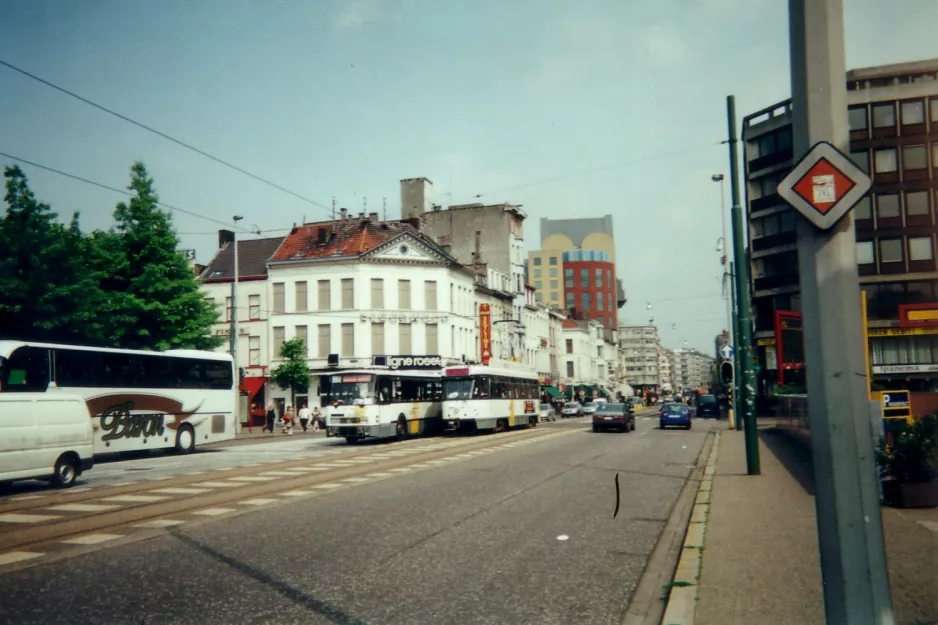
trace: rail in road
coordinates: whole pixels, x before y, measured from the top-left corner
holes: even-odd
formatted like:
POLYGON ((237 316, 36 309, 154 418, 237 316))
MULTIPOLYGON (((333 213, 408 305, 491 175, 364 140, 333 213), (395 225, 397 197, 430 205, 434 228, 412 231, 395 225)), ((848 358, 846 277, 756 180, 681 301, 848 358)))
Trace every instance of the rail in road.
POLYGON ((179 526, 212 522, 298 498, 315 497, 334 490, 386 479, 438 466, 574 433, 570 428, 541 428, 486 436, 418 439, 392 445, 373 445, 349 451, 326 451, 320 456, 295 460, 278 460, 238 467, 193 472, 160 480, 93 487, 82 487, 0 499, 0 574, 73 557, 79 554, 147 539, 179 526))

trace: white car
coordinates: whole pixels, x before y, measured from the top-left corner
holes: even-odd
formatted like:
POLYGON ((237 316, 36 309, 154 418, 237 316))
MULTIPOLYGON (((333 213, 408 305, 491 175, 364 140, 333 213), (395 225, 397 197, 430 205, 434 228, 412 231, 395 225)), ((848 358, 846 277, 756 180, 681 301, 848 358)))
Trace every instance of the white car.
POLYGON ((561 416, 564 418, 575 417, 579 417, 583 415, 583 409, 580 403, 573 401, 574 402, 569 402, 564 405, 561 412, 561 416))
POLYGON ((540 420, 543 422, 550 421, 554 420, 554 409, 552 405, 548 403, 541 403, 539 409, 540 420))
POLYGON ((582 413, 585 415, 591 415, 595 414, 598 408, 598 404, 594 402, 588 402, 582 406, 582 413))

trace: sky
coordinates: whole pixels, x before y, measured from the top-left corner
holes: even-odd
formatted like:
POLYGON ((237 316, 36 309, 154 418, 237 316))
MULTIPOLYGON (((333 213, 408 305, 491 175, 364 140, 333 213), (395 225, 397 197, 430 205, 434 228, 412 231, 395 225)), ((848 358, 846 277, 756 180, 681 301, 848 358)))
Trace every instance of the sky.
MULTIPOLYGON (((433 182, 435 204, 511 201, 528 213, 524 234, 527 249, 539 248, 539 218, 614 215, 618 271, 629 300, 620 312, 621 323, 644 323, 653 317, 666 347, 693 347, 712 354, 714 336, 726 326, 717 240, 721 237, 720 190, 710 175, 728 172, 726 96, 734 93, 739 117, 789 97, 787 1, 779 0, 225 0, 130 2, 119 0, 2 0, 0 59, 237 165, 316 203, 300 200, 82 103, 7 68, 0 66, 0 151, 114 187, 126 188, 133 160, 145 162, 163 202, 222 223, 243 214, 246 227, 277 236, 294 224, 327 218, 333 200, 355 212, 387 209, 388 219, 400 216, 399 179, 425 176, 433 182)), ((844 0, 847 68, 855 68, 938 56, 934 35, 938 4, 932 0, 844 0)), ((24 165, 34 192, 65 220, 78 210, 85 230, 110 227, 114 207, 121 195, 24 165)), ((216 251, 218 222, 174 211, 183 248, 196 249, 198 262, 208 262, 216 251)))

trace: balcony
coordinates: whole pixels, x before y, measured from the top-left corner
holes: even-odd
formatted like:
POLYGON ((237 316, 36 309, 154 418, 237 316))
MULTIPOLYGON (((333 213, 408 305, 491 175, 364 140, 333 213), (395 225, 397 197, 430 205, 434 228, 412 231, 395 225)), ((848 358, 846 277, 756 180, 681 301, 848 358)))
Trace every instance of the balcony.
POLYGON ((789 147, 771 153, 751 160, 748 167, 749 172, 756 172, 781 163, 789 163, 793 158, 793 149, 789 147))
POLYGON ((764 210, 778 206, 782 206, 786 205, 785 203, 777 193, 772 193, 750 201, 750 213, 754 213, 759 211, 764 210))
POLYGON ((797 242, 797 231, 789 231, 776 234, 752 239, 751 243, 752 251, 756 252, 797 242))
POLYGON ((761 277, 753 279, 753 291, 761 291, 796 285, 799 283, 799 276, 797 272, 798 268, 794 267, 794 273, 779 274, 770 276, 761 277))

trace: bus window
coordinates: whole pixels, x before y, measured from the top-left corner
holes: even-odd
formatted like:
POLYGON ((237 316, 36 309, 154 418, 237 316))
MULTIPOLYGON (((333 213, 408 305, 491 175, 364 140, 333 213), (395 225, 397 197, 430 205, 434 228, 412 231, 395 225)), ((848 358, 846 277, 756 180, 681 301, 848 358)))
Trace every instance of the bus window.
POLYGON ((98 381, 99 385, 104 387, 119 388, 126 388, 134 386, 134 365, 131 356, 127 354, 103 352, 101 355, 103 378, 98 381))
MULTIPOLYGON (((204 374, 205 384, 204 388, 224 390, 229 390, 233 388, 232 364, 222 361, 204 361, 204 374)), ((306 389, 296 389, 301 392, 308 390, 306 389)))
POLYGON ((28 346, 15 349, 8 359, 4 359, 0 368, 0 392, 46 392, 50 381, 49 354, 48 349, 28 346))
POLYGON ((98 381, 101 376, 101 356, 99 352, 64 349, 56 349, 54 353, 55 369, 55 379, 57 387, 90 388, 98 386, 98 381))
POLYGON ((171 359, 166 357, 157 356, 137 356, 136 378, 136 386, 149 388, 164 389, 172 387, 172 374, 171 359))

